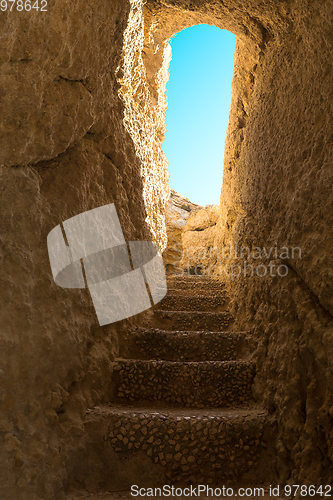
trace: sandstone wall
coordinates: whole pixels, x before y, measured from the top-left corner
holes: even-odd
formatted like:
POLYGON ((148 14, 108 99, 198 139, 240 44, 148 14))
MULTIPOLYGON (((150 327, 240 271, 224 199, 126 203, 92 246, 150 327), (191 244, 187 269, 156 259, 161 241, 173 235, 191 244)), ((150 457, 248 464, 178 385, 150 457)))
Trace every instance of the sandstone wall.
POLYGON ((219 233, 217 224, 219 220, 220 210, 219 205, 209 205, 190 215, 184 230, 183 239, 182 237, 183 251, 182 258, 178 266, 186 273, 199 275, 202 274, 210 275, 216 273, 216 269, 218 253, 217 251, 219 239, 219 233))
MULTIPOLYGON (((332 13, 328 3, 322 5, 320 12, 301 2, 290 6, 289 18, 292 22, 289 30, 269 41, 251 82, 245 87, 251 97, 237 102, 229 129, 223 191, 221 195, 221 246, 229 244, 247 247, 301 248, 302 258, 297 252, 279 260, 271 259, 275 265, 286 265, 289 272, 286 278, 254 278, 241 276, 230 284, 230 290, 234 298, 234 311, 239 327, 253 328, 253 333, 257 340, 258 377, 256 383, 256 393, 277 417, 279 428, 277 443, 277 468, 282 482, 288 480, 303 484, 331 484, 333 478, 332 431, 332 346, 333 340, 332 211, 332 167, 332 117, 330 76, 332 69, 332 37, 329 31, 332 13)), ((241 73, 236 67, 243 66, 243 45, 238 43, 234 90, 243 83, 241 73)))
POLYGON ((210 23, 229 30, 237 35, 231 109, 226 147, 220 217, 218 246, 221 256, 225 248, 248 247, 250 252, 255 248, 301 248, 302 258, 297 252, 281 259, 281 251, 266 260, 248 259, 252 265, 267 264, 287 266, 288 274, 285 278, 241 276, 231 280, 230 271, 232 265, 244 265, 244 258, 221 258, 215 268, 225 282, 233 299, 234 314, 239 328, 252 328, 258 368, 255 390, 258 400, 263 400, 279 424, 276 467, 281 481, 316 484, 329 484, 333 481, 332 430, 333 407, 332 394, 333 289, 332 258, 332 96, 331 84, 333 40, 331 30, 333 12, 329 0, 319 5, 302 0, 279 2, 231 2, 152 0, 147 4, 160 21, 160 35, 162 39, 182 27, 202 23, 210 23))
POLYGON ((219 205, 208 205, 204 207, 194 204, 172 189, 171 194, 167 208, 165 212, 165 218, 168 240, 167 247, 163 255, 163 257, 167 272, 179 274, 216 274, 218 262, 218 253, 217 249, 219 244, 220 234, 218 224, 220 216, 220 209, 219 205))
POLYGON ((172 189, 169 201, 165 213, 165 218, 168 241, 167 247, 163 255, 163 257, 167 272, 174 273, 178 273, 182 272, 180 265, 184 252, 183 243, 183 238, 187 223, 192 214, 202 207, 191 202, 179 193, 172 189))
POLYGON ((82 446, 83 422, 86 410, 102 401, 111 384, 113 359, 117 353, 117 329, 113 326, 99 327, 88 291, 63 289, 53 283, 48 256, 46 239, 49 231, 62 221, 87 210, 115 202, 126 239, 152 239, 145 221, 146 215, 140 166, 133 144, 123 125, 124 110, 114 73, 121 60, 123 37, 130 5, 122 0, 102 1, 95 7, 84 1, 69 2, 58 0, 49 3, 48 12, 1 12, 0 27, 1 45, 0 92, 3 97, 0 107, 1 221, 1 258, 0 405, 0 500, 65 499, 63 488, 75 463, 75 452, 82 446))

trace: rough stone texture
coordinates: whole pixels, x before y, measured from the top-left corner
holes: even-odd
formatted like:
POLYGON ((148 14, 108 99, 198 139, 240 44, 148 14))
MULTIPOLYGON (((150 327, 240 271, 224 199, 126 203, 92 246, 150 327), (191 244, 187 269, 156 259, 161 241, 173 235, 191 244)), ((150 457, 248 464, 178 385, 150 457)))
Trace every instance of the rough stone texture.
POLYGON ((145 217, 139 164, 130 140, 122 125, 123 110, 114 76, 115 70, 120 61, 123 31, 126 26, 129 4, 123 1, 101 2, 94 9, 87 3, 80 0, 74 3, 57 0, 49 3, 48 12, 1 12, 0 27, 0 81, 1 93, 0 118, 1 230, 0 235, 1 253, 0 414, 0 500, 44 500, 64 498, 63 485, 66 480, 68 463, 73 461, 83 433, 83 420, 87 408, 100 403, 109 389, 112 362, 117 353, 117 335, 114 326, 99 327, 88 291, 63 289, 53 284, 46 243, 48 232, 63 220, 87 210, 109 203, 115 203, 127 239, 151 238, 144 221, 145 217))
MULTIPOLYGON (((269 432, 270 423, 265 412, 259 409, 250 411, 244 409, 223 411, 209 410, 176 411, 169 409, 157 410, 151 407, 133 408, 111 405, 92 409, 87 415, 85 427, 89 437, 88 448, 89 452, 84 459, 95 471, 97 463, 105 462, 99 477, 95 475, 93 484, 89 477, 76 476, 90 491, 98 491, 98 480, 104 482, 105 488, 114 490, 128 488, 133 484, 138 484, 142 487, 152 487, 167 484, 224 484, 233 480, 241 474, 245 475, 252 469, 258 466, 262 452, 262 443, 269 432), (112 453, 116 455, 119 463, 116 471, 107 466, 112 453), (133 467, 134 456, 141 457, 141 469, 133 467), (150 476, 146 475, 150 469, 150 476)), ((260 481, 262 477, 256 479, 260 481)))
MULTIPOLYGON (((64 499, 63 487, 81 441, 86 408, 102 403, 109 389, 112 360, 118 355, 116 327, 99 328, 87 292, 56 288, 51 278, 45 242, 48 232, 62 220, 105 203, 115 202, 127 239, 150 238, 145 218, 140 167, 132 142, 122 125, 123 110, 114 76, 119 63, 129 8, 128 1, 99 2, 92 8, 88 2, 49 1, 49 12, 1 13, 0 27, 1 147, 1 373, 0 485, 3 500, 39 500, 64 499)), ((292 246, 302 247, 303 259, 288 259, 288 278, 241 278, 232 282, 224 275, 240 330, 251 329, 258 342, 256 396, 262 397, 277 421, 279 482, 330 484, 333 480, 333 381, 333 283, 332 140, 333 136, 332 103, 332 4, 327 0, 317 3, 306 0, 269 1, 149 0, 145 8, 147 40, 144 59, 153 98, 155 77, 162 63, 162 51, 153 51, 179 29, 200 23, 211 23, 237 34, 237 43, 230 120, 226 149, 220 220, 216 223, 220 236, 219 248, 236 243, 249 247, 292 246), (154 45, 148 45, 148 33, 154 21, 154 45)))
POLYGON ((167 404, 178 404, 188 408, 219 407, 228 407, 247 402, 252 399, 251 389, 255 372, 255 367, 251 362, 241 361, 204 361, 202 359, 198 362, 161 361, 119 360, 114 367, 114 380, 117 388, 116 400, 123 403, 127 401, 153 402, 158 401, 167 404))
MULTIPOLYGON (((332 180, 333 135, 331 74, 332 70, 333 42, 331 28, 333 14, 330 1, 326 0, 319 5, 303 0, 290 0, 285 2, 193 1, 151 0, 147 5, 160 22, 160 38, 168 37, 174 25, 177 32, 180 27, 206 22, 228 29, 237 35, 231 109, 226 145, 220 218, 217 224, 219 252, 229 246, 262 247, 302 247, 302 258, 272 259, 274 265, 286 264, 290 272, 286 278, 271 277, 261 278, 249 276, 230 281, 230 267, 244 262, 227 258, 216 261, 215 272, 221 274, 233 299, 233 310, 239 329, 249 329, 255 321, 254 337, 258 340, 256 389, 278 421, 278 454, 280 481, 315 484, 331 484, 333 480, 332 379, 333 311, 332 180)), ((268 259, 251 263, 269 264, 268 259)))
POLYGON ((147 360, 152 359, 174 361, 178 360, 185 361, 199 361, 203 358, 213 360, 219 360, 223 359, 228 361, 243 357, 248 350, 248 337, 251 333, 220 332, 176 331, 170 331, 155 329, 136 328, 131 330, 120 342, 120 356, 135 359, 143 359, 147 360))
POLYGON ((168 297, 169 295, 179 294, 183 298, 189 299, 194 296, 199 295, 206 296, 211 292, 213 297, 221 299, 225 294, 225 284, 220 279, 215 276, 214 277, 190 275, 186 273, 182 275, 168 275, 167 279, 168 285, 168 297))
POLYGON ((186 230, 185 232, 194 231, 203 231, 211 227, 215 226, 218 220, 219 216, 219 205, 207 205, 207 206, 198 211, 190 216, 189 220, 187 221, 186 230))
POLYGON ((157 322, 159 322, 161 326, 171 326, 176 329, 203 330, 217 331, 226 330, 232 325, 233 317, 229 312, 222 312, 218 313, 214 312, 190 311, 168 311, 155 309, 154 314, 157 322))
POLYGON ((209 275, 214 273, 215 266, 217 261, 217 253, 215 250, 218 245, 218 240, 219 234, 217 230, 217 225, 220 214, 220 209, 218 205, 208 205, 190 216, 185 227, 182 240, 183 246, 183 252, 181 260, 178 267, 189 274, 199 274, 204 273, 209 275))
POLYGON ((177 309, 184 311, 208 311, 219 312, 223 310, 228 302, 228 300, 224 292, 220 294, 210 296, 201 294, 193 296, 183 296, 172 293, 169 294, 160 302, 159 307, 161 309, 177 309))
POLYGON ((203 268, 207 269, 211 267, 213 275, 217 262, 217 254, 214 250, 218 245, 219 234, 216 230, 217 223, 219 219, 220 210, 218 205, 209 205, 202 207, 194 204, 172 189, 170 199, 165 215, 168 240, 167 248, 164 254, 164 261, 168 272, 180 274, 186 273, 191 274, 201 274, 203 268))
POLYGON ((247 55, 242 42, 238 44, 234 79, 232 113, 229 129, 221 205, 221 246, 228 244, 252 247, 272 247, 276 241, 279 247, 301 247, 302 259, 290 258, 282 262, 288 266, 289 273, 286 278, 239 278, 228 285, 234 304, 232 310, 239 321, 238 327, 244 329, 255 321, 254 337, 258 338, 256 395, 264 398, 267 406, 278 418, 278 468, 281 484, 285 481, 312 484, 333 484, 332 382, 333 378, 332 351, 333 339, 332 210, 327 210, 332 204, 332 118, 330 74, 332 70, 332 35, 329 29, 333 17, 330 2, 323 2, 320 10, 306 2, 293 2, 288 5, 289 30, 269 29, 272 37, 266 44, 252 80, 244 73, 247 55))
POLYGON ((168 240, 168 244, 163 256, 167 271, 175 273, 180 260, 181 260, 183 252, 183 235, 188 219, 192 212, 196 212, 201 207, 191 202, 180 194, 173 190, 171 190, 170 199, 165 213, 165 217, 168 240))

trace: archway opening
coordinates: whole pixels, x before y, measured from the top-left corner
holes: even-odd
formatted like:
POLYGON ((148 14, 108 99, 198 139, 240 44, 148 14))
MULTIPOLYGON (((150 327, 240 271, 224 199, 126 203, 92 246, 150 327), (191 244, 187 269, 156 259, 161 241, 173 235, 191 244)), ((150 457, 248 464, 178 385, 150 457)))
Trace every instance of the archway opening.
POLYGON ((235 35, 218 27, 205 24, 200 24, 183 30, 171 39, 172 57, 169 69, 170 75, 166 93, 168 102, 166 117, 166 132, 163 149, 169 161, 170 186, 192 202, 202 206, 209 204, 218 204, 222 184, 224 145, 229 117, 235 45, 235 35))

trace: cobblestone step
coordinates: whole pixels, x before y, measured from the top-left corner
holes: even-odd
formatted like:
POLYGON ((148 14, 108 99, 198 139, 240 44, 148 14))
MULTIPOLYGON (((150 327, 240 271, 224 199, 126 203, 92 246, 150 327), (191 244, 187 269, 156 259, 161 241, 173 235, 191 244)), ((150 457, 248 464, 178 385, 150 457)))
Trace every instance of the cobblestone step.
POLYGON ((91 466, 97 468, 96 473, 103 474, 99 481, 109 481, 114 487, 119 481, 119 471, 121 470, 121 484, 124 490, 134 484, 153 486, 167 484, 191 483, 196 485, 201 484, 220 484, 243 477, 250 472, 260 478, 260 471, 266 447, 265 440, 271 429, 269 417, 261 407, 247 407, 231 410, 219 410, 209 409, 195 410, 143 407, 127 407, 119 405, 98 406, 86 413, 85 428, 87 439, 87 454, 91 460, 91 466), (126 479, 131 482, 127 486, 126 479))
POLYGON ((158 329, 152 329, 138 328, 135 330, 130 331, 123 341, 120 356, 124 358, 147 360, 189 361, 220 360, 229 361, 244 357, 248 352, 247 339, 250 332, 230 332, 186 331, 169 331, 158 329))
POLYGON ((172 291, 172 293, 185 294, 192 294, 194 290, 198 293, 203 294, 213 293, 220 292, 225 290, 225 286, 223 282, 216 278, 211 277, 199 276, 167 276, 167 282, 168 290, 172 291))
POLYGON ((120 359, 115 360, 110 393, 111 405, 96 407, 87 412, 85 424, 85 443, 80 466, 72 473, 79 483, 94 491, 101 487, 113 491, 130 489, 134 483, 144 487, 160 487, 165 484, 205 484, 209 485, 246 484, 249 479, 258 481, 274 476, 269 464, 274 463, 271 443, 276 432, 274 421, 263 409, 255 405, 252 399, 252 386, 256 367, 250 359, 251 332, 232 332, 233 319, 230 312, 219 310, 227 305, 223 283, 217 279, 203 276, 173 276, 167 275, 168 293, 166 297, 140 326, 119 334, 120 359), (90 482, 92 468, 95 483, 90 482))
POLYGON ((217 312, 221 311, 225 308, 228 302, 224 291, 216 295, 181 295, 171 292, 166 295, 166 296, 159 304, 159 309, 166 310, 191 311, 206 311, 217 312))
POLYGON ((216 361, 194 362, 179 362, 159 361, 129 360, 118 359, 114 366, 114 378, 117 400, 122 403, 136 401, 163 402, 173 405, 181 405, 185 407, 198 408, 208 406, 213 408, 233 406, 250 401, 252 397, 251 388, 255 372, 255 365, 248 361, 216 361))
POLYGON ((189 274, 184 271, 184 273, 175 274, 169 273, 165 274, 168 281, 174 281, 178 283, 182 282, 186 283, 199 282, 208 282, 212 283, 221 281, 218 277, 214 276, 189 274))
POLYGON ((161 323, 161 327, 170 330, 219 331, 227 330, 232 324, 233 319, 231 314, 228 312, 214 312, 192 311, 165 311, 157 308, 154 312, 154 318, 161 323))

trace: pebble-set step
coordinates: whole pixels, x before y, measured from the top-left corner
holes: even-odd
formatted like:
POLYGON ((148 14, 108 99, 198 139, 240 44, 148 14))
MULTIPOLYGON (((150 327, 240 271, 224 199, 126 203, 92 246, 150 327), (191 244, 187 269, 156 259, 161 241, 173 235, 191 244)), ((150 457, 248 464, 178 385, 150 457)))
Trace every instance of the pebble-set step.
POLYGON ((182 482, 197 484, 217 483, 236 478, 253 467, 260 457, 264 431, 268 425, 265 412, 260 409, 179 410, 173 409, 157 409, 153 407, 132 408, 124 406, 111 406, 105 407, 97 407, 88 413, 86 426, 91 435, 99 436, 101 442, 108 442, 120 456, 128 457, 132 453, 144 452, 150 458, 152 467, 156 465, 162 466, 165 476, 161 478, 161 484, 182 482))
POLYGON ((176 294, 184 296, 193 295, 193 293, 196 295, 213 296, 211 295, 219 296, 224 295, 225 289, 223 283, 204 277, 196 276, 188 276, 184 277, 174 276, 168 280, 168 292, 172 294, 176 294))
MULTIPOLYGON (((170 276, 168 280, 168 295, 153 313, 154 321, 152 327, 136 327, 125 333, 125 341, 121 342, 120 358, 114 364, 113 378, 115 390, 109 405, 93 408, 87 413, 85 427, 90 449, 98 448, 98 452, 118 460, 118 469, 138 484, 162 485, 167 483, 221 484, 225 481, 242 479, 252 471, 256 472, 266 446, 265 441, 270 425, 267 413, 253 402, 251 389, 255 372, 247 341, 251 332, 234 332, 229 330, 233 319, 228 311, 218 312, 208 310, 225 304, 226 299, 223 284, 215 278, 170 276), (156 316, 160 319, 161 327, 156 328, 156 316), (200 299, 204 309, 200 311, 200 299), (102 447, 97 447, 96 440, 102 447)), ((111 463, 108 478, 112 476, 111 463)))
POLYGON ((155 309, 154 314, 155 320, 162 325, 168 325, 172 326, 172 329, 179 330, 185 330, 220 331, 229 329, 233 319, 229 312, 185 311, 171 311, 159 310, 155 309))
POLYGON ((145 401, 150 402, 158 400, 173 404, 178 403, 185 407, 199 408, 206 407, 227 407, 246 402, 251 399, 251 388, 253 381, 255 368, 253 364, 245 361, 208 361, 198 362, 123 360, 119 360, 115 368, 115 382, 118 388, 117 398, 121 402, 145 401))
POLYGON ((223 310, 226 306, 227 302, 225 293, 221 293, 220 295, 216 296, 195 295, 189 296, 184 296, 174 293, 168 293, 166 297, 161 301, 159 305, 159 309, 166 310, 175 310, 177 309, 183 311, 206 311, 219 312, 223 310))
POLYGON ((139 327, 130 331, 126 339, 126 358, 149 360, 153 359, 171 361, 202 361, 202 359, 214 361, 222 360, 229 361, 245 356, 248 352, 248 340, 249 332, 217 332, 195 331, 171 331, 149 328, 139 328, 139 327))

